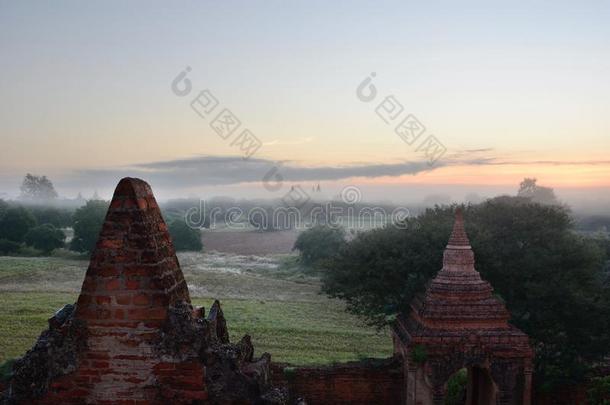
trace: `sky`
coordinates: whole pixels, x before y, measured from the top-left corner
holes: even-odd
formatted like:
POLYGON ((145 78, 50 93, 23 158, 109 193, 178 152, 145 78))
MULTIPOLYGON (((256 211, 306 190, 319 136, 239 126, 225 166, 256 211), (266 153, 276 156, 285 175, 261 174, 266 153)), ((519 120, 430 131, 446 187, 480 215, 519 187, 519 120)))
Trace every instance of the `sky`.
POLYGON ((0 1, 0 196, 16 196, 25 172, 49 175, 61 195, 91 194, 95 190, 108 197, 119 178, 131 175, 147 179, 162 198, 193 195, 279 196, 292 184, 320 184, 332 193, 347 185, 362 187, 369 199, 403 200, 441 192, 456 198, 467 193, 514 192, 523 177, 536 177, 540 183, 555 188, 560 196, 597 200, 610 194, 610 2, 604 1, 443 2, 275 1, 179 2, 0 1), (413 116, 422 132, 411 144, 396 133, 397 125, 413 116), (224 117, 226 108, 240 124, 231 134, 212 129, 216 116, 224 117), (263 179, 271 173, 283 178, 282 187, 269 187, 263 179), (244 151, 239 140, 252 139, 257 148, 244 151), (431 141, 440 155, 428 156, 431 141))

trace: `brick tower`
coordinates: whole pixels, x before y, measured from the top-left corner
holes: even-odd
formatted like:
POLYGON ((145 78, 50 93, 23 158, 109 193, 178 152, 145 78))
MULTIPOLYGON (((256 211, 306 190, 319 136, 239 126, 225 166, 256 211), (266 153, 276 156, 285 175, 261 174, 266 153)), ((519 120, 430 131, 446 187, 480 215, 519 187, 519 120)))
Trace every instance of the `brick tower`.
POLYGON ((443 404, 448 380, 455 372, 463 368, 468 370, 468 392, 467 404, 496 405, 530 404, 531 391, 532 353, 527 335, 508 323, 510 315, 502 302, 492 295, 493 290, 490 284, 482 279, 475 269, 474 255, 464 228, 462 212, 458 208, 453 229, 444 253, 443 267, 429 285, 425 293, 413 299, 410 312, 399 316, 393 328, 394 353, 403 357, 405 377, 405 403, 409 405, 443 404))
POLYGON ((125 178, 117 186, 88 269, 77 304, 75 318, 86 322, 88 331, 88 349, 81 357, 81 375, 84 371, 94 383, 88 395, 95 402, 107 399, 145 399, 156 395, 146 391, 159 389, 149 387, 152 381, 167 380, 164 370, 184 370, 190 384, 181 384, 181 388, 196 391, 189 395, 201 399, 205 397, 203 368, 192 361, 162 362, 155 351, 160 332, 169 310, 179 302, 190 303, 189 293, 164 221, 149 185, 141 180, 125 178))

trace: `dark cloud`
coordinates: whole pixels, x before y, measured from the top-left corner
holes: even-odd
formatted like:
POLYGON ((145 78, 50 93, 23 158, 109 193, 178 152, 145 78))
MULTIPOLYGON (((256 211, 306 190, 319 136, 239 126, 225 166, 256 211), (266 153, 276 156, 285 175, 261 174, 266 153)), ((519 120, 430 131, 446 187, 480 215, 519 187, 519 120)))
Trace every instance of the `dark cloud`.
POLYGON ((478 153, 490 151, 492 149, 479 149, 457 152, 442 159, 431 166, 425 161, 407 161, 392 163, 357 164, 341 166, 302 166, 290 161, 279 162, 260 158, 251 158, 246 160, 238 156, 207 156, 139 164, 112 169, 80 171, 64 179, 62 183, 75 187, 97 184, 114 184, 119 178, 127 176, 142 177, 158 186, 174 189, 202 186, 215 186, 261 182, 274 168, 288 182, 338 180, 356 177, 373 178, 387 176, 393 177, 405 175, 414 175, 450 166, 523 165, 539 164, 544 165, 595 165, 610 164, 610 161, 516 161, 502 160, 496 157, 477 157, 478 153))
POLYGON ((277 162, 271 160, 250 158, 246 160, 240 157, 226 156, 205 156, 201 157, 145 163, 121 168, 105 170, 89 170, 78 172, 65 181, 77 185, 74 183, 89 184, 93 181, 97 183, 111 181, 124 176, 137 176, 145 178, 157 185, 170 188, 177 188, 210 185, 224 185, 259 182, 271 173, 278 172, 287 182, 336 180, 354 177, 366 177, 397 176, 433 170, 447 164, 438 162, 432 167, 426 161, 351 165, 347 166, 300 166, 288 161, 277 162))

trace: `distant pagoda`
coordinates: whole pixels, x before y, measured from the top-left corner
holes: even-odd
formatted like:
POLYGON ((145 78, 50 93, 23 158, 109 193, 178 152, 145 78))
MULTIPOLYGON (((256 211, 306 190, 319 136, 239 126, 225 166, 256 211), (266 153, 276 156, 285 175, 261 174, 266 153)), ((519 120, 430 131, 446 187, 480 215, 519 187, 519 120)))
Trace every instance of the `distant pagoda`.
POLYGON ((459 208, 456 212, 454 227, 443 255, 443 267, 428 286, 424 294, 418 296, 412 301, 409 313, 401 314, 393 326, 394 352, 402 357, 405 370, 405 403, 409 405, 443 404, 449 378, 457 371, 464 368, 468 369, 467 404, 529 405, 531 401, 531 381, 533 352, 529 344, 528 336, 508 322, 510 315, 503 303, 492 295, 493 289, 489 283, 483 280, 475 269, 474 254, 465 231, 462 212, 459 208))

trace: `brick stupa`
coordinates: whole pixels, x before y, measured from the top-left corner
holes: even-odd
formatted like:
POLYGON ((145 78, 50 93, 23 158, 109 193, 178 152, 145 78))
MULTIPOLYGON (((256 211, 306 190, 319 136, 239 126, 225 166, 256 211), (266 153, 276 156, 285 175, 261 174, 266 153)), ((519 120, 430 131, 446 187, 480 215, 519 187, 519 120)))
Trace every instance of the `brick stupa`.
POLYGON ((117 186, 94 251, 76 305, 68 305, 49 320, 49 329, 43 332, 33 349, 15 364, 13 378, 1 402, 20 404, 131 404, 278 403, 282 401, 262 400, 261 395, 272 392, 267 381, 270 358, 266 353, 257 361, 252 360, 253 349, 248 335, 237 345, 230 345, 223 314, 217 301, 205 319, 203 309, 191 307, 189 293, 168 230, 149 185, 140 179, 124 178, 117 186))
POLYGON ((468 404, 529 404, 531 393, 532 352, 527 335, 508 323, 510 315, 505 306, 493 293, 491 285, 482 279, 475 269, 474 254, 465 231, 462 211, 457 209, 453 230, 443 255, 443 267, 429 284, 427 290, 412 301, 410 312, 399 316, 393 328, 394 351, 404 359, 406 391, 406 404, 443 404, 446 391, 446 384, 451 375, 463 368, 467 368, 469 377, 468 404))
POLYGON ((181 388, 195 391, 192 396, 201 399, 205 398, 203 368, 191 361, 173 363, 161 361, 155 354, 155 344, 169 308, 180 301, 190 303, 189 293, 164 221, 149 185, 136 179, 123 179, 117 186, 82 286, 82 290, 77 302, 76 319, 87 321, 89 350, 83 353, 80 372, 90 376, 95 383, 88 395, 95 401, 124 398, 146 399, 146 390, 150 380, 172 378, 165 370, 183 370, 188 376, 189 386, 181 383, 181 388))

